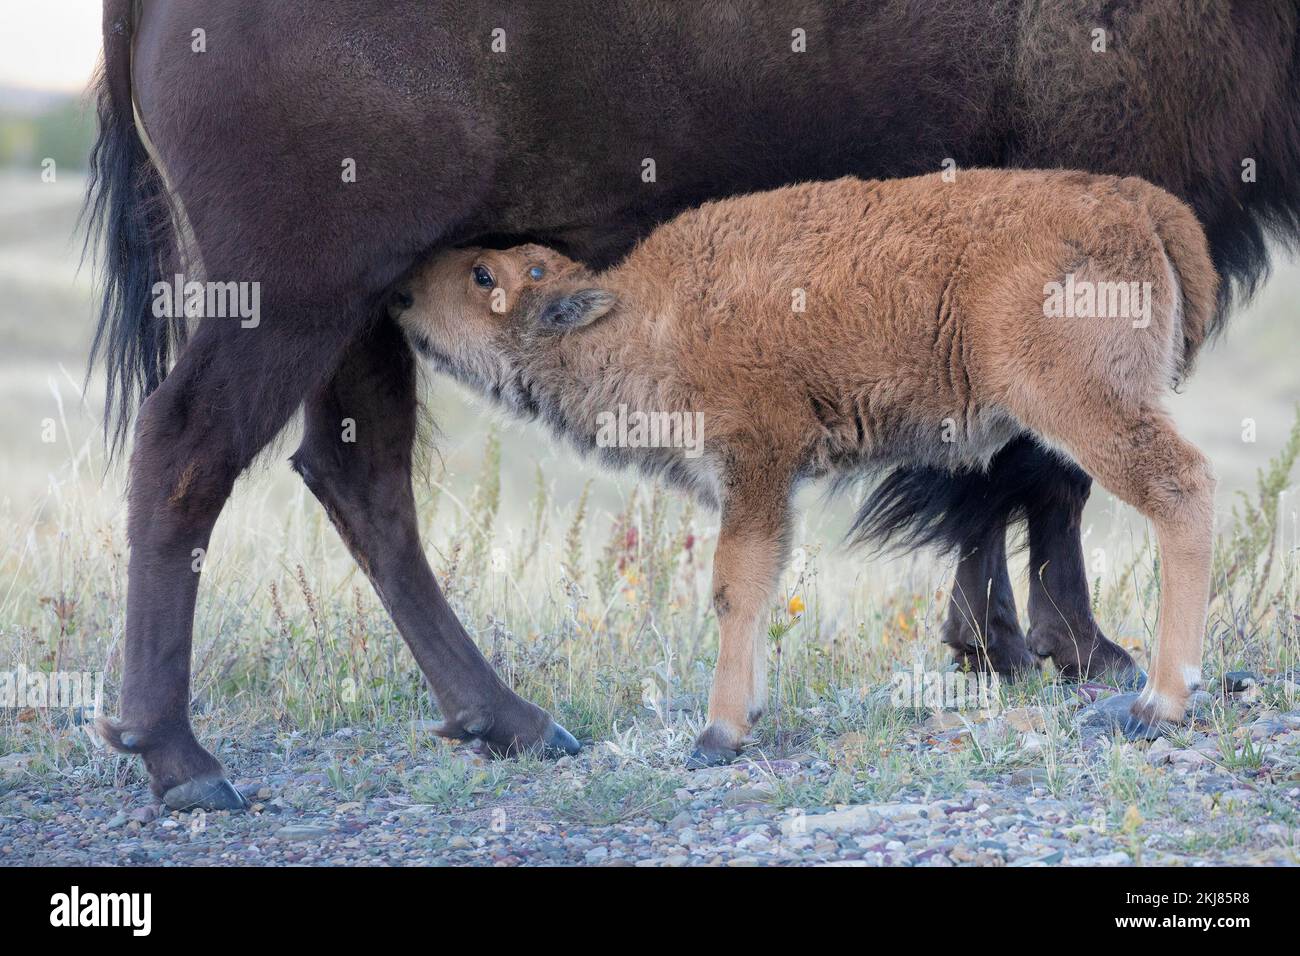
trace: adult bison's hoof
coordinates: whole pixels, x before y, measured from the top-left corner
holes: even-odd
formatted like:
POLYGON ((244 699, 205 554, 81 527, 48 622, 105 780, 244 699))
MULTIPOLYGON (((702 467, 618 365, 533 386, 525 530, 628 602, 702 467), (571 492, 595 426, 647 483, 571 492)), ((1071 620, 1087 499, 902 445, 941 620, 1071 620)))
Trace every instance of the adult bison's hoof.
POLYGON ((239 811, 247 809, 250 804, 240 792, 222 775, 190 780, 169 788, 162 796, 163 803, 171 809, 179 811, 198 810, 216 811, 221 810, 239 811))
POLYGON ((1076 631, 1062 622, 1054 621, 1049 623, 1032 626, 1027 638, 1029 649, 1041 658, 1051 658, 1060 676, 1065 680, 1106 683, 1123 688, 1132 687, 1135 676, 1142 673, 1128 652, 1094 629, 1088 639, 1079 638, 1076 631))
POLYGON ((534 713, 528 714, 526 720, 512 720, 493 716, 490 712, 465 711, 436 725, 433 729, 433 733, 448 739, 464 741, 477 741, 479 748, 494 757, 508 757, 531 751, 549 756, 574 755, 580 751, 581 746, 577 739, 541 709, 530 706, 534 713), (536 729, 517 730, 521 724, 525 727, 531 726, 536 729))
POLYGON ((1139 703, 1140 695, 1136 693, 1122 693, 1100 700, 1086 708, 1082 716, 1083 722, 1099 724, 1113 731, 1121 733, 1129 740, 1153 740, 1161 736, 1171 728, 1170 723, 1145 714, 1146 708, 1139 703))
POLYGON ((696 742, 696 746, 686 763, 687 770, 695 770, 728 764, 740 756, 741 746, 739 741, 731 739, 731 735, 717 725, 709 725, 696 742))
POLYGON ((948 647, 958 667, 973 673, 995 672, 1001 679, 1015 681, 1030 677, 1041 671, 1041 660, 1026 647, 1025 637, 1013 620, 1009 622, 999 620, 989 621, 987 634, 982 636, 970 627, 965 617, 960 615, 950 615, 944 626, 942 640, 948 647))
POLYGON ((580 742, 562 726, 553 720, 543 742, 543 750, 548 756, 577 755, 582 748, 580 742))

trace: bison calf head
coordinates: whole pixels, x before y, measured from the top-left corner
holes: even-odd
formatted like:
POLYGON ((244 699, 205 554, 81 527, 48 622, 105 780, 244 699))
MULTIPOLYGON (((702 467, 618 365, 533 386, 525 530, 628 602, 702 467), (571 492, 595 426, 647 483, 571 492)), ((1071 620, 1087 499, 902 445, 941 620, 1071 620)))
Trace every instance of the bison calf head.
POLYGON ((502 250, 471 248, 450 250, 432 257, 390 299, 389 312, 400 324, 419 353, 440 369, 491 397, 509 399, 530 363, 555 340, 552 333, 577 329, 605 315, 615 305, 616 295, 592 284, 593 276, 584 266, 546 247, 530 244, 502 250))

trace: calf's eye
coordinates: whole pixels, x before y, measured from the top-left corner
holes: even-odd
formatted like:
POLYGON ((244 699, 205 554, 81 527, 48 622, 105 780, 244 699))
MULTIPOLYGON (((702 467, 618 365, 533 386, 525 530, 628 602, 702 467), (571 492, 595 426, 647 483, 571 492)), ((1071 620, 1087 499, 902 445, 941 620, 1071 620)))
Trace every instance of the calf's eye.
POLYGON ((544 276, 545 272, 544 268, 540 266, 534 266, 529 269, 528 274, 533 280, 539 280, 544 276))
POLYGON ((481 265, 475 265, 472 271, 473 278, 476 284, 481 288, 490 289, 495 286, 495 281, 490 271, 485 267, 481 265))

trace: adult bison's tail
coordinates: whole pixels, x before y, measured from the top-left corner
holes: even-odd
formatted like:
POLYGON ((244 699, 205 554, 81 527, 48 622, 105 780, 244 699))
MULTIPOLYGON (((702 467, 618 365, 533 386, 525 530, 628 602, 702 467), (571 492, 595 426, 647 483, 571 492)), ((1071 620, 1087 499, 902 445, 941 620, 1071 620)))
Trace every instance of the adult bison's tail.
POLYGON ((178 321, 154 318, 150 304, 153 286, 164 275, 164 267, 173 261, 175 244, 171 206, 162 177, 153 163, 136 128, 132 95, 131 62, 134 0, 105 0, 103 11, 104 59, 96 84, 98 135, 91 153, 88 191, 82 216, 88 221, 87 250, 95 248, 102 257, 98 274, 101 287, 101 305, 90 357, 90 368, 101 362, 106 374, 105 434, 112 452, 122 446, 135 406, 163 381, 174 349, 184 340, 185 329, 178 321))

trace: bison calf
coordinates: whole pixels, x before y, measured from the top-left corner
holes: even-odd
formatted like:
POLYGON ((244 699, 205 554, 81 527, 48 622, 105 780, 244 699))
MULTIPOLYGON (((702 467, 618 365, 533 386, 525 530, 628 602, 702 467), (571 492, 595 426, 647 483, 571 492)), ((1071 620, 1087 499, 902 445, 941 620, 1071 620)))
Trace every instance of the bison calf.
POLYGON ((396 298, 393 310, 418 350, 438 367, 524 416, 540 417, 562 435, 613 464, 635 464, 722 509, 712 582, 722 646, 695 762, 725 761, 736 754, 766 703, 764 621, 787 555, 793 491, 801 481, 903 462, 957 469, 983 468, 1002 446, 1024 433, 1072 460, 1154 523, 1162 557, 1159 641, 1151 679, 1141 694, 1118 697, 1126 731, 1150 736, 1166 721, 1180 720, 1198 679, 1209 587, 1215 478, 1205 456, 1180 436, 1162 406, 1162 391, 1185 372, 1207 331, 1218 285, 1202 232, 1189 208, 1145 181, 1062 172, 969 171, 948 182, 938 175, 891 181, 841 180, 807 184, 705 204, 657 228, 617 267, 596 274, 542 246, 454 250, 434 257, 396 298), (639 429, 634 442, 613 422, 663 425, 639 429), (703 442, 682 440, 691 422, 699 420, 703 442))

